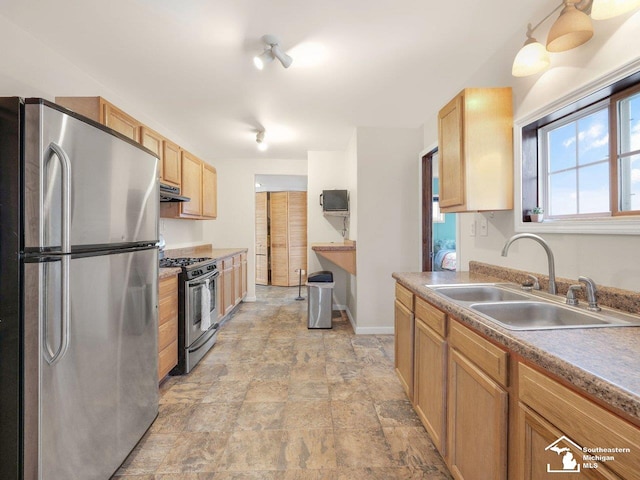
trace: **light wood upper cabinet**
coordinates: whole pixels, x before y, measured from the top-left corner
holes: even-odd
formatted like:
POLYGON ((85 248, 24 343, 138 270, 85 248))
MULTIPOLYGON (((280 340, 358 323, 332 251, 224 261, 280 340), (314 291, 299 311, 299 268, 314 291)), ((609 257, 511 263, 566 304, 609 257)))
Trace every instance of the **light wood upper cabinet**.
POLYGON ((55 102, 60 105, 87 117, 110 128, 135 141, 141 143, 140 131, 142 124, 132 117, 117 107, 101 97, 56 97, 55 102))
POLYGON ((179 187, 181 186, 181 151, 179 146, 165 139, 163 142, 163 165, 161 178, 164 183, 179 187))
POLYGON ((215 168, 207 163, 203 162, 202 167, 202 217, 215 218, 217 217, 217 172, 215 168))
POLYGON ((180 203, 182 215, 202 216, 202 161, 183 149, 181 158, 182 178, 181 194, 192 199, 188 202, 184 202, 180 203))
POLYGON ((441 109, 438 115, 439 177, 439 199, 441 212, 483 211, 490 210, 508 210, 513 208, 513 113, 511 88, 469 88, 464 90, 441 109))
POLYGON ((159 176, 162 180, 163 170, 163 137, 156 132, 146 127, 142 127, 140 131, 140 143, 146 148, 150 150, 159 157, 159 176))
POLYGON ((132 117, 113 105, 105 101, 102 106, 104 111, 103 116, 104 121, 103 122, 106 126, 137 142, 140 142, 140 134, 141 124, 132 117))

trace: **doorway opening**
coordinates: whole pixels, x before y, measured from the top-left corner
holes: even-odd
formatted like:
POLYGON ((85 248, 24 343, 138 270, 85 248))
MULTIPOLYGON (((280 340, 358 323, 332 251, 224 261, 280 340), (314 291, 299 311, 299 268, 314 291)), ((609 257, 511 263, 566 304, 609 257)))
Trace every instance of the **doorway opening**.
POLYGON ((423 156, 422 163, 422 271, 455 271, 457 267, 456 238, 456 213, 441 213, 439 206, 439 187, 438 152, 437 148, 423 156))
POLYGON ((307 177, 303 175, 255 175, 255 250, 256 254, 255 283, 259 285, 294 286, 306 281, 307 255, 307 177))

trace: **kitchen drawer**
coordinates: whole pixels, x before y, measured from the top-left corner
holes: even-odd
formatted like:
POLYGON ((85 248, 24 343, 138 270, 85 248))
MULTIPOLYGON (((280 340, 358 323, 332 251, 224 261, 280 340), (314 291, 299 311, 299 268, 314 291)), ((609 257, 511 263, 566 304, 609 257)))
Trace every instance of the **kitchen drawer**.
POLYGON ((508 386, 508 353, 488 341, 472 331, 468 328, 455 321, 451 321, 449 326, 450 328, 449 340, 451 346, 459 351, 478 366, 492 378, 503 386, 508 386))
POLYGON ((398 283, 396 283, 395 291, 395 295, 396 299, 412 312, 414 311, 413 297, 413 293, 409 290, 398 283))
POLYGON ((169 372, 173 367, 177 365, 177 340, 176 340, 159 352, 158 367, 158 379, 160 380, 164 378, 169 372))
POLYGON ((160 351, 167 347, 168 345, 177 340, 177 316, 175 316, 159 326, 158 333, 158 350, 160 351))
POLYGON ((526 404, 554 425, 573 441, 584 447, 619 448, 629 448, 631 453, 613 453, 615 460, 606 462, 606 467, 623 478, 636 478, 640 468, 640 429, 627 422, 584 397, 543 374, 521 363, 518 366, 518 384, 520 401, 526 404))
POLYGON ((415 316, 436 332, 442 337, 446 337, 446 314, 419 297, 415 297, 415 316))

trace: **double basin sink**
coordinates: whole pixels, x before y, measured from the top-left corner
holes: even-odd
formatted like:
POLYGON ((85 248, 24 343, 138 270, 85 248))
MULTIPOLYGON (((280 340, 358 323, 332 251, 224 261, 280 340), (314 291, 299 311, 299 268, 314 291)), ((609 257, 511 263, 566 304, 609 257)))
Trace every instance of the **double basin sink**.
POLYGON ((579 307, 565 305, 559 302, 563 299, 542 292, 528 293, 518 290, 518 285, 493 283, 485 284, 426 285, 438 294, 459 305, 470 309, 505 328, 513 330, 535 330, 581 328, 611 327, 640 326, 640 317, 604 308, 599 312, 591 312, 579 307))

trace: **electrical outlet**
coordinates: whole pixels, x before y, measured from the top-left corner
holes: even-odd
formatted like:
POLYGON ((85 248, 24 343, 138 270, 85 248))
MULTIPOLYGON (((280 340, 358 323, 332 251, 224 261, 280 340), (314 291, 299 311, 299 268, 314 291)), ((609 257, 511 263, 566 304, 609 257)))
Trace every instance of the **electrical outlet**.
POLYGON ((475 237, 476 235, 476 223, 475 219, 471 221, 470 228, 470 236, 475 237))
POLYGON ((479 235, 484 237, 488 236, 488 219, 483 215, 481 215, 479 221, 479 235))

